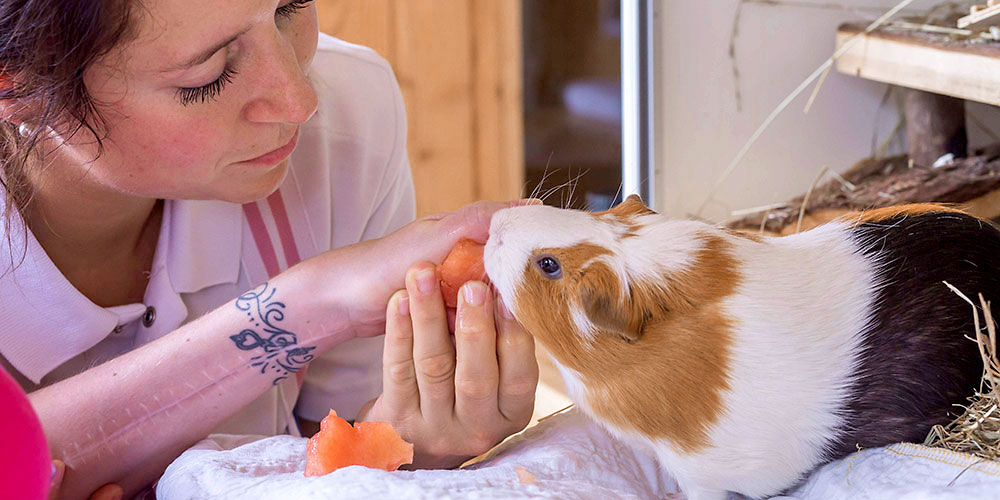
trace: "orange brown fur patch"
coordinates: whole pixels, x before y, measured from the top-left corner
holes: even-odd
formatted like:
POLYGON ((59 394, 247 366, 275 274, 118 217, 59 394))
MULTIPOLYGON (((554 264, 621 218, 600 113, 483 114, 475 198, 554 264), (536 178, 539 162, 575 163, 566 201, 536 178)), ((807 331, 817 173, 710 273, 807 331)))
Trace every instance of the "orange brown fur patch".
POLYGON ((515 304, 517 316, 528 331, 544 344, 561 364, 579 373, 587 392, 587 402, 595 416, 620 429, 635 431, 649 437, 669 439, 682 450, 693 452, 708 444, 708 431, 723 412, 722 391, 726 390, 732 323, 721 308, 720 301, 734 292, 741 279, 730 245, 722 236, 707 236, 693 263, 686 271, 664 276, 655 283, 634 282, 624 294, 622 284, 606 264, 593 260, 607 251, 600 247, 575 247, 568 249, 540 249, 537 253, 549 253, 562 260, 564 276, 559 280, 548 280, 529 262, 524 271, 525 280, 516 296, 533 298, 515 304), (578 332, 570 312, 577 304, 582 288, 595 290, 605 286, 604 299, 625 297, 618 311, 591 312, 590 318, 603 326, 593 342, 578 332), (607 331, 607 325, 624 325, 628 330, 641 324, 641 331, 631 343, 619 332, 607 331))
POLYGON ((764 241, 764 236, 758 233, 742 230, 726 228, 722 228, 727 234, 759 243, 764 241))
POLYGON ((844 216, 845 220, 855 223, 857 225, 868 222, 878 222, 894 218, 900 216, 912 216, 935 212, 964 213, 960 210, 941 204, 924 203, 916 204, 898 205, 863 211, 859 214, 849 214, 844 216))
POLYGON ((630 195, 626 200, 614 207, 606 211, 601 212, 597 212, 590 214, 595 218, 601 220, 605 219, 609 216, 615 218, 627 228, 621 238, 629 238, 637 236, 638 229, 643 225, 638 223, 636 219, 640 216, 647 215, 655 215, 656 213, 645 205, 637 195, 630 195))

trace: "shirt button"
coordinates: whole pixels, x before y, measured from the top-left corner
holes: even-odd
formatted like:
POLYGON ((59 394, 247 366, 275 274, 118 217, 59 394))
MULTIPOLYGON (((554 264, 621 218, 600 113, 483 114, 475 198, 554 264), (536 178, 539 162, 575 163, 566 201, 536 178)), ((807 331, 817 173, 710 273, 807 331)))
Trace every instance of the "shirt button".
POLYGON ((123 326, 121 325, 119 325, 115 327, 112 332, 114 334, 120 334, 123 330, 123 326))
POLYGON ((152 306, 148 306, 145 312, 142 317, 142 323, 144 327, 148 328, 152 326, 155 321, 156 317, 156 309, 152 306))

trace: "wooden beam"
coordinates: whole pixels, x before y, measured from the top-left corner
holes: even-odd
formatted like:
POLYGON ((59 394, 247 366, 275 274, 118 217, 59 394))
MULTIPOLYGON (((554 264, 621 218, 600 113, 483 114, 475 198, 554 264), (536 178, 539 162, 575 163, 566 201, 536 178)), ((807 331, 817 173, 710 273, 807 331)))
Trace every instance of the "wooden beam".
POLYGON ((939 94, 906 88, 902 89, 904 94, 904 108, 909 156, 916 165, 931 167, 942 155, 951 154, 958 159, 967 156, 967 138, 965 108, 965 101, 960 99, 939 94))
MULTIPOLYGON (((1000 106, 1000 93, 996 90, 1000 79, 1000 43, 966 43, 950 40, 944 36, 933 37, 927 35, 919 36, 897 31, 876 31, 862 36, 836 61, 836 67, 839 72, 873 80, 1000 106)), ((857 25, 844 25, 838 30, 837 37, 838 48, 864 28, 857 25)))
POLYGON ((469 3, 472 9, 474 60, 474 81, 475 145, 476 199, 505 200, 520 197, 525 177, 524 152, 524 125, 522 47, 521 1, 476 2, 469 3))
POLYGON ((971 7, 970 15, 958 19, 957 24, 958 28, 974 30, 983 30, 991 26, 1000 24, 1000 17, 996 17, 1000 14, 1000 4, 995 0, 990 0, 987 5, 976 5, 971 7))

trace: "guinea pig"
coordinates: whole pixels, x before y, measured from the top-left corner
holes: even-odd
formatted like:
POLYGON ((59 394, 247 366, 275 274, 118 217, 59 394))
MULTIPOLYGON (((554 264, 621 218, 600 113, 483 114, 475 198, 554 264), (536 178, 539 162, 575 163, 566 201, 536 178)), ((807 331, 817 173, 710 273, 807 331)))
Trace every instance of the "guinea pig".
POLYGON ((730 490, 754 498, 786 492, 820 464, 865 449, 902 441, 922 442, 932 425, 950 422, 954 404, 964 402, 980 382, 983 366, 977 345, 965 337, 973 333, 972 308, 943 283, 947 281, 970 297, 981 292, 988 300, 1000 298, 1000 231, 987 222, 948 207, 927 204, 892 207, 850 215, 797 235, 770 238, 748 235, 696 221, 670 219, 655 213, 635 195, 607 212, 591 213, 537 205, 500 210, 493 216, 483 258, 487 275, 506 305, 527 330, 552 353, 574 403, 621 440, 653 452, 690 500, 722 500, 730 490))

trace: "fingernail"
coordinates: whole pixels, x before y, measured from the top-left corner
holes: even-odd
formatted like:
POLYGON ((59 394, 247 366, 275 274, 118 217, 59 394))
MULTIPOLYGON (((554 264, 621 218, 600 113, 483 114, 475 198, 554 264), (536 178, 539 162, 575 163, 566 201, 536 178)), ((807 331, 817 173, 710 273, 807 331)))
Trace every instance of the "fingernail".
POLYGON ((466 283, 464 286, 464 295, 465 301, 468 305, 477 306, 481 306, 485 301, 485 293, 484 286, 477 282, 472 281, 466 283))
POLYGON ((497 303, 498 309, 502 317, 506 319, 513 319, 513 315, 511 311, 506 307, 505 303, 502 298, 503 297, 497 296, 497 303))
POLYGON ((436 277, 433 269, 428 268, 418 272, 416 278, 418 290, 425 295, 432 293, 434 290, 436 277))
POLYGON ((520 200, 523 205, 540 205, 544 204, 543 200, 536 198, 526 198, 521 200, 520 200))
POLYGON ((398 296, 397 300, 397 304, 398 314, 401 316, 409 316, 409 310, 408 295, 404 292, 398 296))
POLYGON ((54 482, 58 473, 58 469, 54 461, 51 465, 52 468, 50 482, 54 482))

